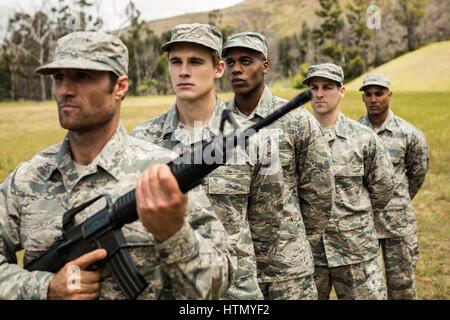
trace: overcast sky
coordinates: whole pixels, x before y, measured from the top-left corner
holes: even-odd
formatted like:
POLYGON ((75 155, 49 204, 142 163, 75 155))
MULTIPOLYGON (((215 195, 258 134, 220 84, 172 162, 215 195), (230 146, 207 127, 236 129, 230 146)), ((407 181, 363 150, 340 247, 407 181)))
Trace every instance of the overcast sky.
MULTIPOLYGON (((190 13, 220 9, 232 6, 244 0, 134 0, 135 5, 142 13, 141 17, 146 20, 154 20, 190 13)), ((97 0, 99 7, 95 9, 103 19, 104 25, 103 31, 108 31, 123 27, 124 20, 124 9, 130 1, 124 0, 97 0)), ((33 13, 40 9, 44 3, 48 6, 52 3, 57 5, 58 0, 0 0, 0 12, 2 12, 0 19, 0 36, 4 34, 8 19, 15 11, 24 11, 29 13, 33 13)))

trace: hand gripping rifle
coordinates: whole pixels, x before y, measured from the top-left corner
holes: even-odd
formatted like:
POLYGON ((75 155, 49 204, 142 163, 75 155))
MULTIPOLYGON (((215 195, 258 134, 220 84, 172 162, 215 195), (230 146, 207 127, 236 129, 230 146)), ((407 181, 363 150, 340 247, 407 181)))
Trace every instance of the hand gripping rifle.
MULTIPOLYGON (((103 261, 127 299, 134 299, 147 287, 147 283, 138 271, 127 250, 128 246, 121 229, 124 224, 131 223, 139 219, 136 208, 135 188, 119 198, 113 203, 110 197, 106 195, 102 195, 66 212, 63 217, 63 233, 48 251, 33 261, 25 265, 25 269, 32 271, 38 270, 42 271, 57 272, 68 262, 96 249, 104 248, 108 253, 107 258, 103 261), (107 204, 104 208, 79 225, 74 225, 74 216, 101 198, 105 198, 107 204)), ((202 146, 202 153, 206 150, 212 150, 211 155, 224 161, 216 161, 212 163, 198 162, 195 158, 195 151, 187 154, 188 161, 182 161, 178 158, 168 164, 179 185, 180 190, 185 193, 202 183, 202 179, 218 167, 226 163, 231 154, 225 151, 230 142, 235 147, 239 141, 246 138, 272 123, 290 111, 308 102, 311 98, 310 90, 306 90, 291 100, 285 105, 246 129, 238 133, 236 130, 228 135, 202 146)), ((229 112, 226 109, 222 115, 221 130, 223 130, 224 122, 229 121, 237 130, 237 125, 229 112)))

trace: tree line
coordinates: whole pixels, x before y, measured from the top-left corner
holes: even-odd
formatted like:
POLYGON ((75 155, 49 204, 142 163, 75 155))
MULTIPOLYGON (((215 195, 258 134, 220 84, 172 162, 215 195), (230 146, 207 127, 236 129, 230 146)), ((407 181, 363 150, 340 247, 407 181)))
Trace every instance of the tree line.
POLYGON ((427 0, 356 0, 348 1, 344 7, 339 0, 319 0, 320 7, 314 11, 320 22, 318 27, 312 28, 304 21, 299 32, 280 40, 278 46, 279 64, 282 76, 292 79, 291 86, 298 88, 305 87, 302 83, 310 64, 329 62, 337 64, 343 67, 346 81, 354 79, 372 68, 382 64, 404 53, 415 50, 424 43, 418 28, 419 23, 426 13, 427 0), (401 42, 406 42, 406 47, 390 52, 386 49, 402 36, 401 42))
MULTIPOLYGON (((386 37, 376 27, 376 11, 371 17, 368 9, 371 3, 377 3, 376 7, 389 16, 405 29, 406 48, 401 52, 397 52, 393 55, 416 49, 422 43, 416 26, 426 13, 427 0, 357 0, 347 1, 347 6, 342 6, 339 0, 319 0, 320 7, 315 11, 319 24, 313 27, 303 22, 295 34, 276 40, 271 59, 277 62, 272 66, 273 78, 288 78, 293 87, 301 88, 309 63, 332 62, 343 66, 347 79, 355 78, 370 68, 390 60, 394 57, 383 55, 378 39, 386 37), (368 28, 368 20, 372 17, 375 28, 368 28)), ((91 10, 96 0, 58 0, 57 4, 49 8, 43 8, 32 14, 18 12, 9 19, 6 35, 0 49, 0 100, 41 100, 52 99, 51 79, 34 74, 35 69, 51 60, 57 38, 74 31, 102 30, 103 19, 91 10)), ((168 74, 168 62, 165 54, 160 51, 160 46, 170 39, 170 29, 160 35, 155 34, 141 16, 140 12, 132 0, 127 5, 125 12, 127 27, 112 32, 121 38, 129 50, 129 63, 130 95, 171 94, 171 87, 168 74)), ((225 39, 234 32, 240 32, 232 26, 221 26, 221 10, 213 10, 208 15, 209 23, 217 26, 222 32, 225 39)), ((230 90, 229 85, 225 79, 220 79, 218 86, 219 90, 230 90)))

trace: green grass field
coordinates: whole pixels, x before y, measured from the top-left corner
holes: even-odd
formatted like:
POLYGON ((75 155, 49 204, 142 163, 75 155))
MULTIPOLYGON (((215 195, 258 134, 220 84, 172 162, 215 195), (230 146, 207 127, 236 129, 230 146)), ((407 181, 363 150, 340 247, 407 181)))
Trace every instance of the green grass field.
MULTIPOLYGON (((450 299, 450 147, 450 92, 423 92, 419 93, 403 92, 395 92, 391 106, 394 112, 413 124, 425 133, 430 151, 430 169, 423 187, 413 202, 417 217, 420 246, 420 256, 416 272, 419 299, 450 299)), ((22 102, 18 103, 0 103, 0 180, 3 181, 16 165, 31 158, 34 154, 51 145, 61 141, 66 133, 59 127, 55 102, 36 103, 32 102, 22 102)), ((121 115, 122 121, 129 131, 138 124, 161 113, 170 107, 174 101, 174 96, 164 96, 162 97, 127 97, 124 102, 121 115)), ((365 114, 360 92, 347 92, 341 107, 342 112, 354 120, 365 114)), ((276 89, 273 93, 285 98, 291 98, 299 91, 276 89)), ((233 96, 229 93, 218 95, 224 100, 228 100, 233 96)))
POLYGON ((426 92, 430 91, 437 92, 450 92, 450 59, 447 58, 450 56, 450 41, 433 43, 403 55, 384 64, 362 75, 346 85, 347 90, 359 90, 363 77, 369 73, 383 73, 388 74, 391 80, 391 89, 395 92, 404 91, 413 92, 426 92))

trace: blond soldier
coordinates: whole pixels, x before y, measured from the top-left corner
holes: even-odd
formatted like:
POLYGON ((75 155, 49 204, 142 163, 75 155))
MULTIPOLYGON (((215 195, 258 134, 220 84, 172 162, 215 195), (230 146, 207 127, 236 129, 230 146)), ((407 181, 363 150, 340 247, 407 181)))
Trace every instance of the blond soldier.
MULTIPOLYGON (((171 40, 162 46, 162 50, 167 51, 169 62, 169 72, 173 88, 176 94, 176 102, 168 111, 136 127, 130 134, 134 136, 181 153, 185 150, 191 150, 203 142, 209 142, 221 135, 219 130, 222 111, 226 108, 215 92, 215 81, 224 74, 224 63, 220 58, 222 47, 222 35, 218 29, 208 24, 183 24, 175 27, 172 31, 171 40)), ((238 258, 238 267, 234 283, 223 298, 228 299, 263 299, 257 280, 255 253, 246 214, 255 209, 253 203, 253 193, 258 192, 262 179, 259 173, 259 167, 253 166, 248 159, 241 163, 228 163, 212 172, 204 181, 202 185, 231 239, 238 258)), ((225 133, 229 132, 231 128, 228 123, 225 127, 225 133)))
MULTIPOLYGON (((53 74, 54 91, 61 126, 68 131, 64 141, 41 152, 27 162, 20 164, 0 187, 0 299, 124 299, 124 296, 106 268, 93 270, 88 268, 91 264, 104 259, 110 253, 103 249, 95 250, 67 263, 59 272, 27 271, 17 265, 15 252, 24 248, 24 263, 34 260, 49 249, 62 232, 63 215, 66 211, 100 195, 107 194, 114 200, 135 187, 139 220, 124 226, 122 230, 128 244, 130 256, 148 285, 138 299, 165 299, 174 297, 174 293, 194 299, 212 299, 220 297, 227 289, 232 279, 236 263, 224 229, 211 207, 205 194, 199 191, 183 195, 174 177, 165 163, 174 158, 174 154, 160 147, 128 136, 126 130, 119 120, 120 104, 128 89, 128 50, 117 37, 99 32, 75 32, 59 39, 53 62, 35 70, 41 74, 53 74), (74 267, 79 271, 77 285, 68 285, 74 267)), ((104 207, 104 203, 96 203, 75 217, 77 225, 104 207)))
POLYGON ((395 115, 389 106, 392 99, 392 91, 390 91, 390 80, 388 76, 383 74, 369 74, 363 80, 363 85, 360 89, 363 93, 363 101, 366 105, 367 115, 357 120, 372 129, 383 141, 388 150, 395 170, 394 175, 395 188, 393 197, 383 210, 374 212, 375 225, 380 243, 382 248, 387 284, 388 299, 417 299, 415 280, 415 269, 419 252, 415 216, 411 201, 423 184, 428 169, 429 159, 428 150, 424 134, 405 120, 395 115))
POLYGON ((324 229, 307 224, 307 230, 311 227, 308 235, 314 253, 315 265, 315 277, 320 299, 328 299, 332 284, 339 299, 386 299, 386 290, 382 273, 382 266, 377 237, 372 215, 374 210, 384 208, 391 198, 393 191, 393 168, 383 144, 373 131, 346 117, 339 110, 339 102, 345 96, 344 75, 341 68, 333 64, 312 65, 308 70, 307 77, 304 81, 309 87, 313 95, 312 103, 313 113, 319 122, 331 149, 336 191, 336 197, 329 220, 324 229))
MULTIPOLYGON (((313 278, 313 267, 309 243, 306 238, 304 222, 317 226, 321 223, 316 217, 328 217, 331 210, 334 187, 331 171, 331 155, 326 142, 314 117, 302 107, 284 116, 266 129, 271 138, 277 138, 281 165, 278 172, 267 177, 266 197, 261 199, 257 210, 248 214, 258 263, 258 277, 265 299, 317 299, 317 291, 313 278), (269 205, 271 210, 264 210, 269 205)), ((264 77, 269 71, 269 63, 267 59, 267 45, 264 35, 253 32, 242 32, 229 37, 223 50, 227 68, 227 74, 235 94, 234 98, 227 103, 227 107, 239 117, 255 122, 284 105, 287 101, 273 95, 264 82, 264 77)))

